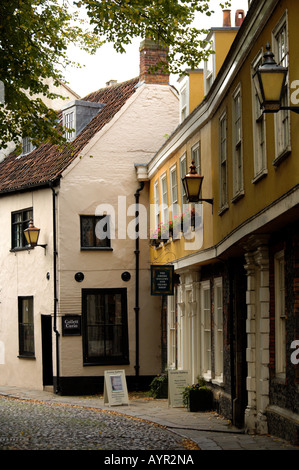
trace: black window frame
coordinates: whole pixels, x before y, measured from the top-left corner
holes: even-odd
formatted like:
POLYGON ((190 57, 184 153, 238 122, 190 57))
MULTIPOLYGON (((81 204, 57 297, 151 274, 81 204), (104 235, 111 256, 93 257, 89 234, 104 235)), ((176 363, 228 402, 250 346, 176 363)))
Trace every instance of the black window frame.
POLYGON ((11 249, 12 251, 28 249, 28 245, 24 234, 24 230, 28 228, 30 220, 33 216, 33 209, 34 208, 30 207, 25 209, 11 212, 11 249), (17 239, 16 234, 19 226, 20 240, 20 244, 15 243, 17 239), (21 220, 19 221, 14 220, 17 215, 21 215, 21 220))
POLYGON ((19 353, 18 357, 35 358, 35 353, 34 330, 34 296, 19 296, 18 299, 18 329, 19 349, 19 353), (32 313, 31 311, 32 318, 32 322, 25 322, 23 317, 24 307, 24 303, 25 299, 26 301, 31 300, 32 302, 32 313), (32 336, 32 349, 26 350, 25 345, 26 344, 25 337, 26 333, 32 336))
MULTIPOLYGON (((83 359, 83 365, 120 365, 129 364, 129 354, 128 331, 127 293, 127 288, 95 288, 93 289, 82 289, 82 319, 83 359), (118 356, 106 354, 105 355, 95 356, 90 355, 88 349, 88 331, 89 327, 95 326, 99 327, 101 325, 88 325, 87 312, 87 299, 88 295, 112 295, 115 294, 121 294, 121 333, 122 331, 121 344, 122 354, 118 356)), ((113 325, 105 323, 104 325, 102 322, 102 328, 113 327, 113 325)), ((105 343, 105 350, 106 348, 106 341, 105 343)))
POLYGON ((96 215, 80 215, 80 247, 82 251, 95 250, 112 250, 111 244, 110 225, 110 216, 108 215, 94 216, 96 215), (83 228, 84 220, 89 220, 92 224, 93 227, 92 232, 93 236, 92 245, 87 245, 83 243, 84 237, 83 233, 84 227, 83 228), (96 235, 96 227, 97 223, 106 218, 107 228, 107 237, 102 240, 98 239, 96 235))

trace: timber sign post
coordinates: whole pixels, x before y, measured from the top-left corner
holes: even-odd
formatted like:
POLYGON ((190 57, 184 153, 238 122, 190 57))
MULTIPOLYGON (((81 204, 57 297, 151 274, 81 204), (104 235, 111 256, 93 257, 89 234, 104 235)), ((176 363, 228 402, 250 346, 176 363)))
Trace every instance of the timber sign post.
POLYGON ((174 266, 162 265, 151 265, 151 295, 174 295, 174 266))

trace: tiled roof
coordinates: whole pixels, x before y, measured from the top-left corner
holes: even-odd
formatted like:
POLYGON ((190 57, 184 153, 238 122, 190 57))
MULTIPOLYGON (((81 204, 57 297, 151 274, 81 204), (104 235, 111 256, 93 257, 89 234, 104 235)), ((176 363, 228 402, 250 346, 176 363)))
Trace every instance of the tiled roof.
POLYGON ((82 99, 86 101, 105 103, 105 105, 76 138, 71 143, 71 151, 69 148, 59 152, 56 146, 48 144, 43 145, 33 150, 30 154, 18 157, 13 153, 6 157, 0 164, 0 194, 15 191, 29 189, 33 187, 46 185, 57 181, 62 173, 67 167, 79 154, 94 135, 105 126, 122 107, 125 103, 134 93, 139 79, 137 78, 116 84, 115 84, 92 93, 82 99))

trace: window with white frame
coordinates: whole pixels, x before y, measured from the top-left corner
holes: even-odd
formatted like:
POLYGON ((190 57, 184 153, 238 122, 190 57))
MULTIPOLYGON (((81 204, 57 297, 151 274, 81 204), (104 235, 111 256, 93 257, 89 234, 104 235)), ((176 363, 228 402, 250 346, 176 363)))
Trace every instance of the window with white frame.
POLYGON ((64 113, 63 117, 65 130, 65 138, 69 141, 71 141, 75 136, 75 131, 74 129, 75 125, 74 116, 74 112, 70 112, 68 113, 64 113))
POLYGON ((188 110, 188 83, 186 83, 182 88, 180 91, 180 111, 181 123, 187 116, 189 111, 188 110))
MULTIPOLYGON (((253 128, 254 157, 254 182, 258 179, 263 176, 267 173, 266 152, 266 137, 265 118, 265 114, 263 114, 255 87, 252 80, 252 106, 253 128)), ((251 67, 252 76, 256 71, 262 64, 262 59, 263 55, 261 50, 254 60, 251 67)))
POLYGON ((158 180, 157 180, 154 185, 154 195, 155 213, 155 229, 157 229, 160 223, 160 209, 159 190, 159 185, 158 180))
POLYGON ((180 171, 181 191, 181 211, 183 212, 184 205, 187 204, 187 198, 184 186, 182 180, 186 175, 187 173, 187 161, 186 154, 184 154, 180 159, 180 171))
MULTIPOLYGON (((275 137, 276 153, 274 162, 279 160, 283 156, 290 151, 290 112, 287 110, 282 110, 275 114, 275 137)), ((277 64, 288 67, 289 58, 288 43, 287 18, 287 14, 285 13, 273 32, 273 50, 277 64)), ((288 76, 287 77, 285 87, 283 91, 282 100, 281 102, 282 106, 289 106, 289 100, 288 95, 289 91, 288 76)))
POLYGON ((177 362, 177 335, 176 326, 177 322, 176 315, 176 296, 168 296, 168 367, 173 369, 176 368, 177 362))
POLYGON ((233 95, 233 184, 234 198, 238 198, 239 196, 243 195, 243 160, 242 137, 242 105, 241 88, 242 87, 238 86, 233 95))
POLYGON ((276 252, 274 259, 274 269, 275 291, 275 363, 276 375, 279 377, 285 377, 286 367, 286 332, 285 297, 285 274, 284 251, 276 252))
POLYGON ((162 209, 162 222, 165 223, 168 221, 169 215, 168 200, 167 181, 167 177, 165 173, 161 178, 161 189, 162 209))
POLYGON ((26 137, 22 139, 22 155, 26 155, 32 152, 35 148, 30 137, 26 137))
POLYGON ((227 186, 227 115, 225 111, 221 116, 219 120, 219 178, 220 188, 219 195, 220 199, 219 203, 220 209, 224 209, 228 205, 227 186))
POLYGON ((223 379, 223 295, 222 278, 218 278, 214 280, 214 333, 215 355, 215 378, 222 381, 223 379))
POLYGON ((197 172, 200 176, 201 172, 201 163, 200 146, 200 142, 199 142, 191 148, 191 161, 195 161, 194 162, 197 172))
POLYGON ((170 170, 170 181, 171 201, 171 206, 172 215, 174 216, 178 215, 178 199, 177 180, 177 168, 175 164, 170 170))
POLYGON ((205 76, 205 93, 206 95, 209 91, 211 87, 214 80, 215 72, 215 55, 213 52, 214 46, 212 42, 211 47, 211 52, 208 57, 204 64, 205 76))
POLYGON ((201 283, 201 344, 202 352, 201 350, 202 366, 202 372, 204 377, 211 377, 211 311, 210 288, 210 281, 205 281, 201 283))

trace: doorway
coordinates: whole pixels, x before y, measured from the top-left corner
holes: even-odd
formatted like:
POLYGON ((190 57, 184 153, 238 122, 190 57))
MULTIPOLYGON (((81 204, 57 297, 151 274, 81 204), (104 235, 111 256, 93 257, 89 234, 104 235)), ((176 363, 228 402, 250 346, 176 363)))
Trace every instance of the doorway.
POLYGON ((246 285, 247 281, 242 261, 242 259, 236 259, 231 265, 231 289, 232 311, 231 328, 232 340, 231 357, 232 379, 232 398, 233 402, 232 415, 232 422, 237 427, 241 429, 244 425, 245 410, 247 405, 247 398, 246 381, 247 373, 246 350, 247 339, 246 334, 246 319, 247 315, 246 294, 246 285))
POLYGON ((41 321, 42 343, 42 358, 43 380, 43 386, 53 385, 53 372, 52 349, 52 320, 51 315, 41 315, 41 321))

